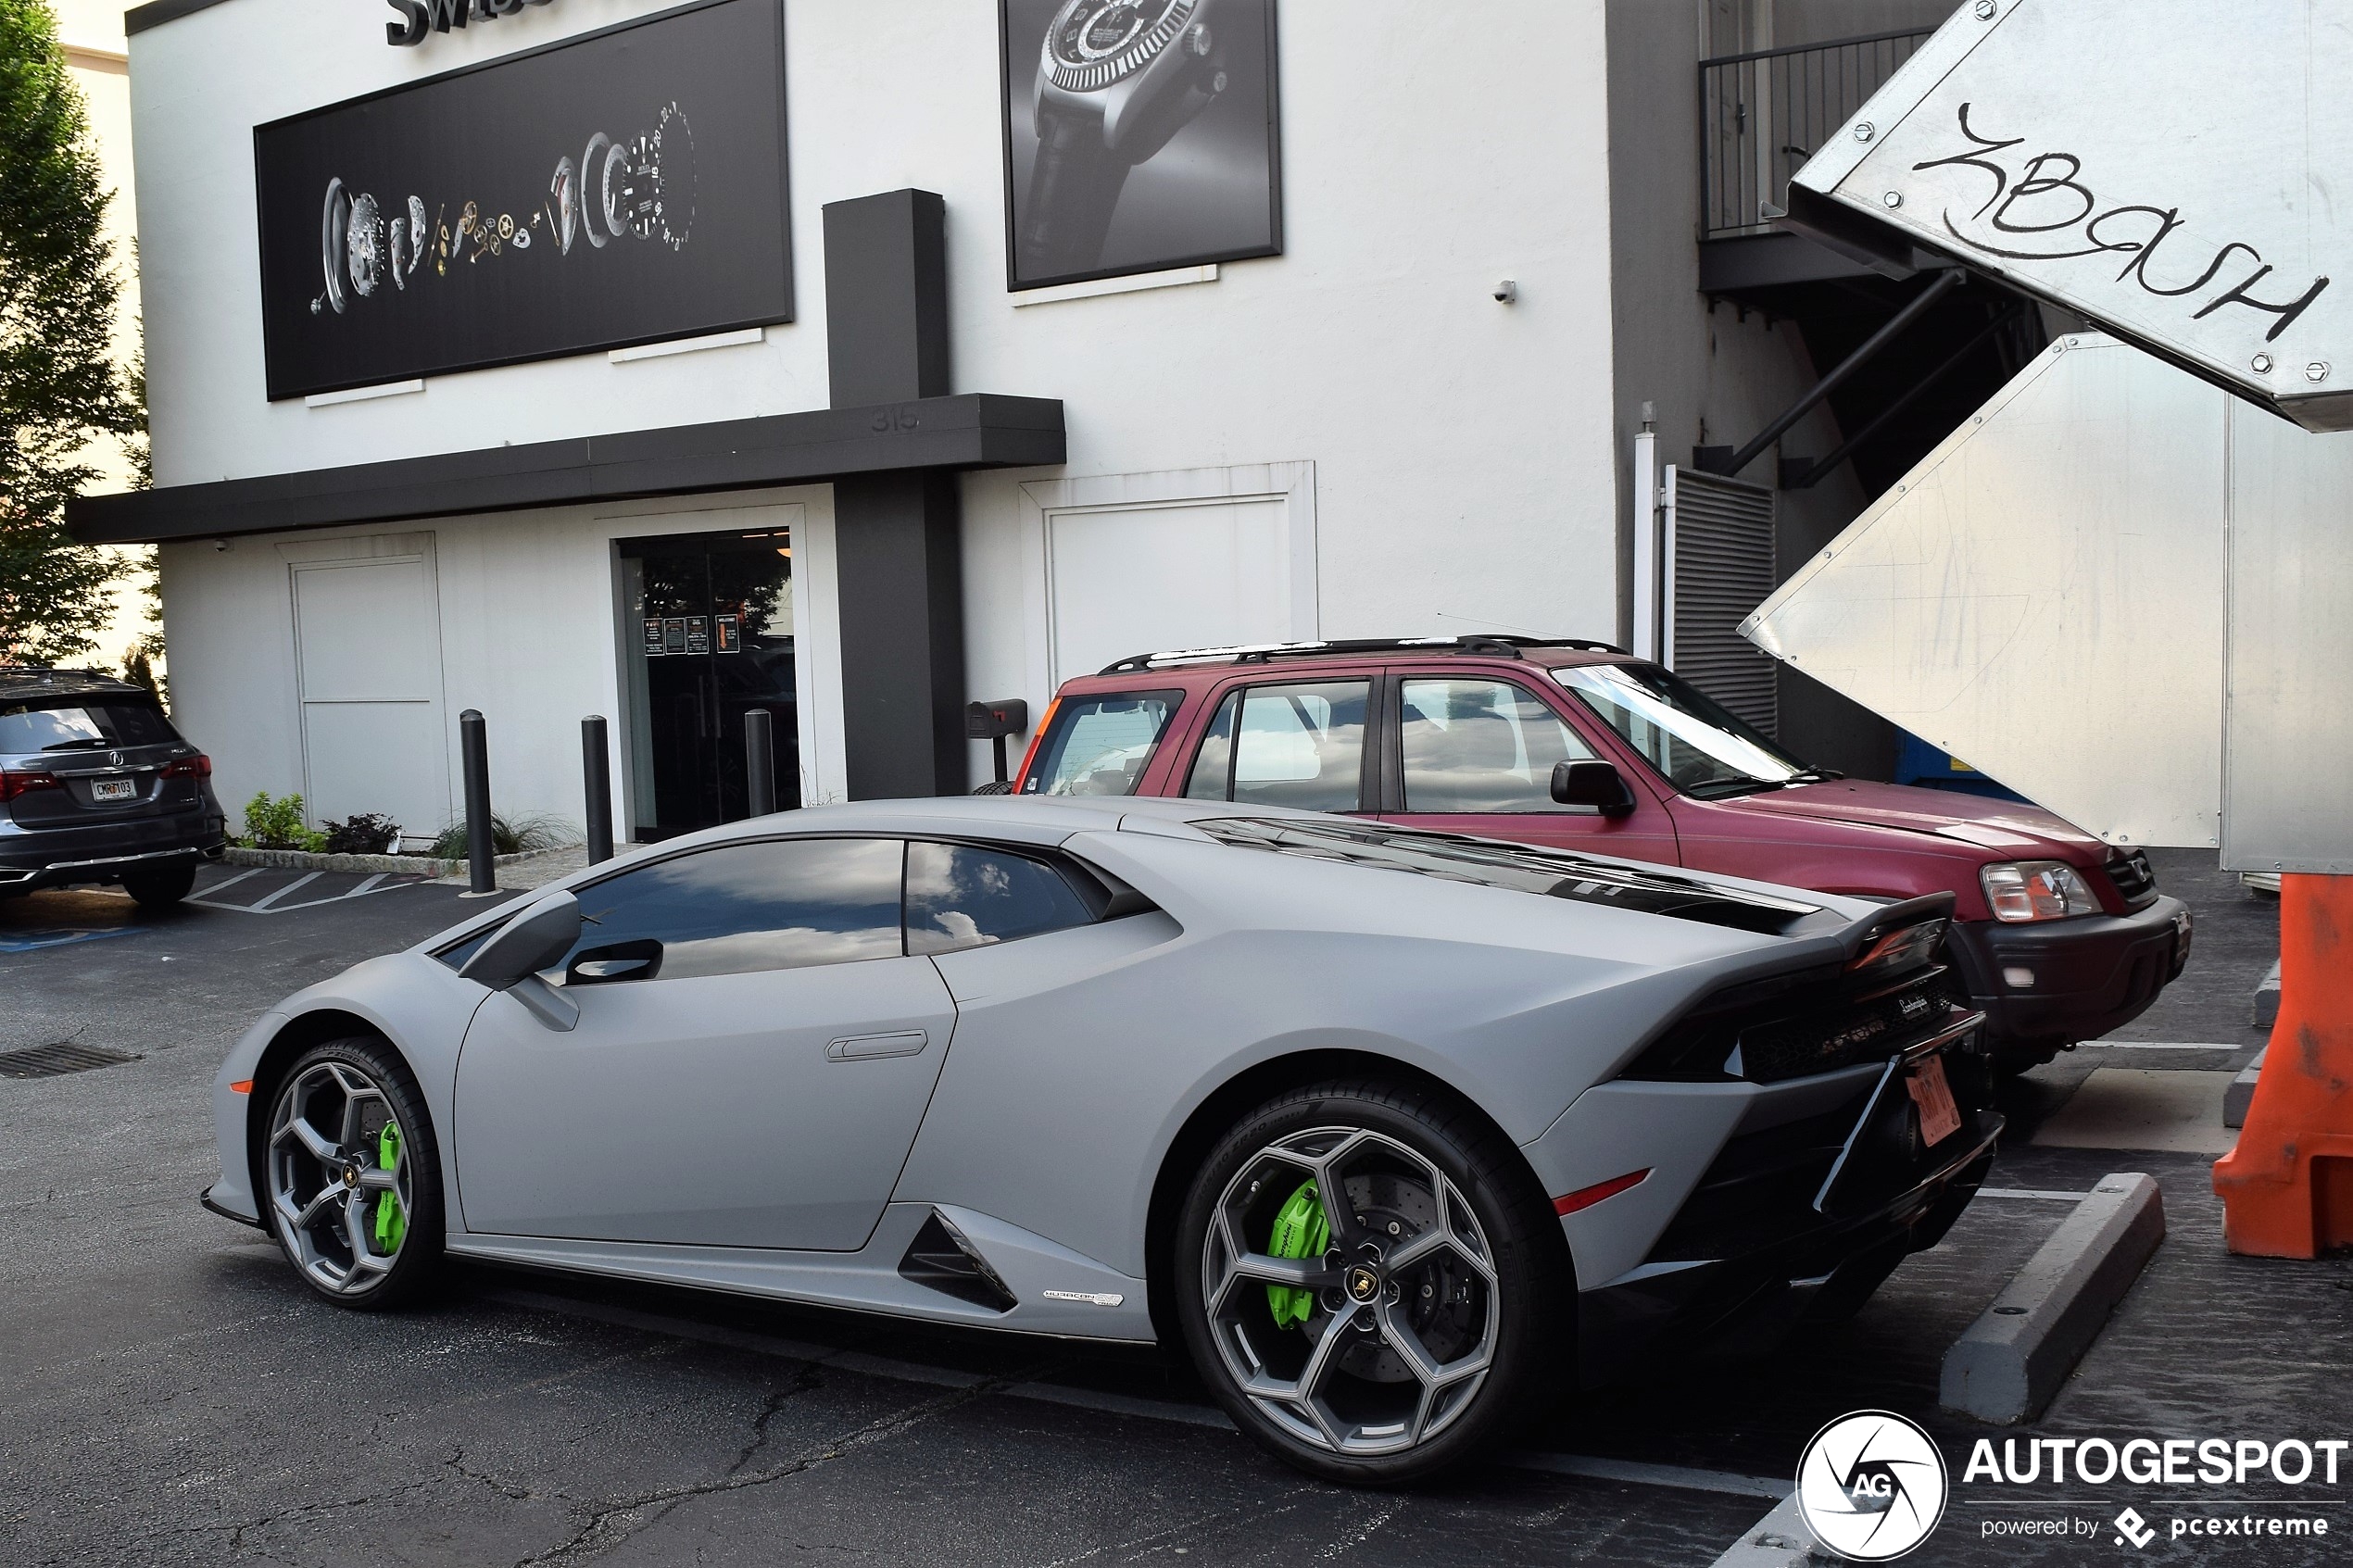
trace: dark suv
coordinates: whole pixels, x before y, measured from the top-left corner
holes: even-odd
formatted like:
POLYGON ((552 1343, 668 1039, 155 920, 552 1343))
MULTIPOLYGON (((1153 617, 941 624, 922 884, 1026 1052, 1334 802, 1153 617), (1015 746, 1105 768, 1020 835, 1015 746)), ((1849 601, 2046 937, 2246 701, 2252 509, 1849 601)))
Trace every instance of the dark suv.
POLYGON ((2180 972, 2190 952, 2191 918, 2181 901, 2159 895, 2145 854, 2108 846, 2044 809, 2014 801, 1850 779, 1806 764, 1665 669, 1603 644, 1492 636, 1296 645, 1136 656, 1062 685, 1012 786, 1018 793, 1173 796, 1363 815, 1395 823, 1710 871, 1825 892, 1899 899, 1949 890, 1958 900, 1946 957, 1956 995, 1987 1015, 1986 1042, 1998 1065, 2017 1070, 2130 1022, 2180 972))
POLYGON ((0 896, 77 884, 118 884, 143 906, 165 907, 188 896, 199 860, 219 859, 226 847, 225 818, 211 788, 209 759, 182 738, 150 691, 87 671, 0 668, 0 896))

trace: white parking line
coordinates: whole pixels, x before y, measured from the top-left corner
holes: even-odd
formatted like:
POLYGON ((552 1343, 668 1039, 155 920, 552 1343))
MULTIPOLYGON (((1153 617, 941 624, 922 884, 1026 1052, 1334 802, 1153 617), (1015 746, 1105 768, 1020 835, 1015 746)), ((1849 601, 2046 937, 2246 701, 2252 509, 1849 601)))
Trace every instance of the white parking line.
POLYGON ((246 907, 249 912, 258 913, 268 909, 287 895, 319 879, 324 873, 318 872, 306 873, 266 895, 246 907))
POLYGON ((2250 1047, 2244 1046, 2218 1043, 2098 1040, 2079 1043, 2078 1049, 2102 1048, 2148 1050, 2213 1051, 2233 1051, 2250 1047))
POLYGON ((208 897, 259 873, 258 868, 245 871, 230 876, 204 890, 208 897))
POLYGON ((1976 1196, 1986 1198, 2007 1199, 2024 1199, 2076 1202, 2089 1195, 2085 1192, 2058 1190, 1989 1188, 1981 1187, 1976 1196))
POLYGON ((287 896, 326 873, 314 872, 300 877, 247 906, 220 901, 211 895, 259 872, 256 870, 241 872, 205 891, 206 897, 189 898, 189 903, 230 912, 269 915, 280 915, 422 884, 422 877, 395 882, 386 879, 396 873, 371 873, 353 887, 329 897, 291 903, 280 902, 287 896))
POLYGON ((1792 1484, 1787 1481, 1677 1466, 1527 1449, 1505 1456, 1505 1461, 1515 1467, 1591 1479, 1622 1481, 1681 1490, 1703 1491, 1780 1500, 1791 1495, 1792 1484))
MULTIPOLYGON (((758 1333, 521 1289, 486 1291, 486 1299, 531 1311, 550 1312, 799 1361, 812 1361, 893 1380, 966 1388, 984 1380, 976 1374, 826 1347, 758 1333)), ((1780 1499, 1790 1495, 1790 1484, 1770 1479, 1676 1466, 1525 1449, 1500 1457, 1510 1467, 1586 1479, 1628 1482, 1673 1489, 1780 1499)), ((1232 1422, 1216 1408, 1034 1381, 1013 1385, 999 1392, 1010 1397, 1217 1430, 1234 1431, 1232 1422)))

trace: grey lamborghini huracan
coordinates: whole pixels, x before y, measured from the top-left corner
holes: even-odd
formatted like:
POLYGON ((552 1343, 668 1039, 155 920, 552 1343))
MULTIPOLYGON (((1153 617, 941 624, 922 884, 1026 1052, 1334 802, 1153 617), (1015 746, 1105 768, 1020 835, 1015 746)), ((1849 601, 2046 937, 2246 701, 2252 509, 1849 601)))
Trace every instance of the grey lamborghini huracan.
POLYGON ((1338 817, 1190 802, 997 797, 824 807, 732 824, 599 866, 296 994, 264 1016, 230 1053, 214 1093, 222 1167, 206 1207, 270 1230, 312 1290, 352 1308, 409 1301, 449 1254, 1010 1330, 1182 1346, 1240 1429, 1291 1463, 1338 1480, 1394 1483, 1460 1460, 1546 1397, 1765 1311, 1781 1320, 1852 1310, 1906 1253, 1933 1243, 1975 1193, 1998 1132, 1970 1015, 1953 1005, 1937 959, 1948 897, 1886 905, 1338 817))

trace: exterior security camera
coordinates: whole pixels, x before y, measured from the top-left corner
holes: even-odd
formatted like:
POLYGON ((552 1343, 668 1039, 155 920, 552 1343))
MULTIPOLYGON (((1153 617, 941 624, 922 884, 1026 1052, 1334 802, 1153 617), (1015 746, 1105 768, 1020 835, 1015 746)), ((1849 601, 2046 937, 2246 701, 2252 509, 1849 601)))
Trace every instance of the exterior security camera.
POLYGON ((1506 304, 1516 303, 1518 296, 1516 284, 1514 280, 1506 279, 1495 283, 1492 292, 1492 296, 1497 302, 1506 304))

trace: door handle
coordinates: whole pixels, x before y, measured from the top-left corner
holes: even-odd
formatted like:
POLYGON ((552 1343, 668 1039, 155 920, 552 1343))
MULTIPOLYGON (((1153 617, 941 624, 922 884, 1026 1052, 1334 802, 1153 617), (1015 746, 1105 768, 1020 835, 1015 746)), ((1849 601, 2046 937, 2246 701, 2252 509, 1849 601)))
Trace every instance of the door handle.
POLYGON ((828 1043, 825 1055, 831 1060, 851 1060, 920 1054, 927 1046, 927 1033, 920 1030, 836 1038, 828 1043))

